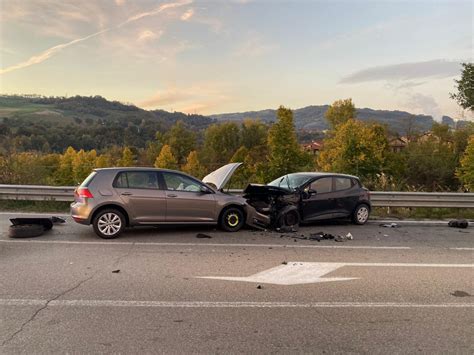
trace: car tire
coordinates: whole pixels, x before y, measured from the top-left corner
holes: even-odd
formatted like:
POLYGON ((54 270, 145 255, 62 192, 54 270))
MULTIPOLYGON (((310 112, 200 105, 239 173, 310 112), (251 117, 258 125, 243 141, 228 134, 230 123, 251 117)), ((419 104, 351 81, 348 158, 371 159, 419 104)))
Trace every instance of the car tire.
POLYGON ((370 207, 365 204, 361 204, 357 206, 352 215, 352 222, 358 225, 362 225, 366 223, 369 218, 370 212, 370 207))
POLYGON ((117 238, 121 234, 124 229, 126 224, 126 220, 123 214, 119 211, 115 209, 104 209, 96 214, 92 222, 95 233, 100 237, 104 239, 112 239, 117 238))
POLYGON ((300 223, 300 215, 296 207, 294 206, 289 206, 285 208, 278 214, 277 219, 277 228, 287 228, 298 227, 300 223))
POLYGON ((12 238, 29 238, 41 236, 44 233, 45 229, 42 224, 24 224, 22 225, 14 225, 10 226, 9 231, 9 237, 12 238))
POLYGON ((244 226, 245 222, 244 214, 241 208, 234 207, 230 207, 225 209, 222 213, 219 224, 222 229, 229 232, 236 232, 240 230, 244 226))

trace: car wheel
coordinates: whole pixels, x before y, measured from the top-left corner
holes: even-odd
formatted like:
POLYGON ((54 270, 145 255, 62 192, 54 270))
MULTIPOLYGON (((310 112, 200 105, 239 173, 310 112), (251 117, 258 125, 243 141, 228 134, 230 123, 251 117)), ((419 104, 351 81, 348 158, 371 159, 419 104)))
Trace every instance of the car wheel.
POLYGON ((352 216, 352 220, 355 224, 362 225, 366 223, 369 217, 370 211, 369 206, 365 204, 359 204, 354 211, 352 216))
POLYGON ((288 227, 296 227, 299 225, 300 221, 300 216, 297 209, 292 206, 289 207, 282 210, 279 214, 277 218, 277 227, 281 228, 288 227))
POLYGON ((245 222, 244 218, 244 214, 242 210, 236 207, 231 207, 226 209, 225 209, 221 216, 220 222, 220 226, 225 230, 231 232, 235 232, 239 230, 243 227, 245 222))
POLYGON ((45 229, 42 224, 25 224, 21 225, 14 225, 10 226, 9 231, 9 237, 12 238, 25 238, 36 237, 40 236, 44 233, 45 229))
POLYGON ((102 211, 101 211, 94 217, 93 224, 93 228, 96 234, 100 237, 104 239, 110 239, 117 238, 121 233, 125 227, 126 222, 125 218, 121 212, 117 210, 113 209, 107 209, 102 211))

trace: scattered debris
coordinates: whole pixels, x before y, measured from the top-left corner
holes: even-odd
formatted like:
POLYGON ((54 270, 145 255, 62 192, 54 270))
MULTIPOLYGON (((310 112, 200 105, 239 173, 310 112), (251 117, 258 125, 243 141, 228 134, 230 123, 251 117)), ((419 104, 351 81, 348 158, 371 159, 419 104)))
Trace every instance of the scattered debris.
POLYGON ((258 285, 257 288, 258 289, 263 289, 263 286, 262 285, 258 285))
POLYGON ((389 235, 385 234, 384 233, 383 237, 389 237, 389 235))
POLYGON ((120 269, 115 269, 117 270, 113 270, 112 273, 120 273, 120 269))
POLYGON ((185 321, 183 320, 179 319, 177 320, 173 320, 173 322, 180 323, 185 321))
POLYGON ((353 240, 354 239, 352 234, 349 232, 346 236, 347 240, 353 240))
POLYGON ((382 224, 378 225, 381 227, 390 228, 397 228, 401 227, 397 224, 393 222, 392 223, 382 224))
POLYGON ((309 237, 302 234, 300 236, 281 234, 280 237, 281 238, 285 237, 292 238, 295 243, 298 239, 303 240, 307 240, 320 242, 322 240, 333 240, 337 242, 341 242, 354 239, 353 235, 349 232, 345 236, 341 235, 334 235, 327 233, 322 232, 319 232, 315 233, 310 233, 309 237))
POLYGON ((281 226, 283 227, 276 228, 277 233, 278 232, 287 233, 295 233, 299 230, 294 226, 281 226))
POLYGON ((61 224, 66 223, 66 220, 64 218, 56 216, 52 216, 51 219, 52 223, 55 224, 61 224))
POLYGON ((288 264, 287 261, 283 261, 282 263, 283 265, 287 265, 288 264))
POLYGON ((461 220, 452 220, 448 222, 449 227, 458 228, 463 228, 463 229, 468 227, 469 223, 468 221, 464 219, 459 219, 461 220))
POLYGON ((468 293, 464 291, 461 291, 457 290, 450 294, 453 296, 458 297, 471 297, 473 296, 468 293))
POLYGON ((213 237, 211 236, 206 234, 200 233, 199 232, 196 236, 196 238, 203 238, 210 239, 213 237))

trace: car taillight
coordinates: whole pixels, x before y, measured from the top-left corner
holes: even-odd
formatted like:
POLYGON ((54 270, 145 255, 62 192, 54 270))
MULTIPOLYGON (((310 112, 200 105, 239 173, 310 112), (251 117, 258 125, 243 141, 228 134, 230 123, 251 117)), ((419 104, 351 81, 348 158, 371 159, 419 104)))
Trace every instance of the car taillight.
POLYGON ((88 188, 82 187, 80 187, 76 189, 75 193, 77 197, 88 198, 93 198, 93 195, 88 188))

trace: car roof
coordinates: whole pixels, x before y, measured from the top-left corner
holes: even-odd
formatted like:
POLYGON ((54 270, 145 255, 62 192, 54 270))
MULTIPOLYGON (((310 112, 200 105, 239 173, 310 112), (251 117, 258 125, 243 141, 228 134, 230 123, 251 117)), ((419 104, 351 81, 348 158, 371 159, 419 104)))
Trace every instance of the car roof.
POLYGON ((356 176, 345 174, 336 173, 326 172, 299 172, 295 173, 287 174, 288 175, 295 175, 311 177, 320 177, 329 176, 342 177, 358 179, 358 180, 360 179, 356 176))
POLYGON ((99 172, 102 171, 149 171, 166 172, 170 172, 179 173, 184 175, 188 175, 180 171, 167 169, 150 167, 112 167, 110 168, 96 168, 92 170, 99 172))

